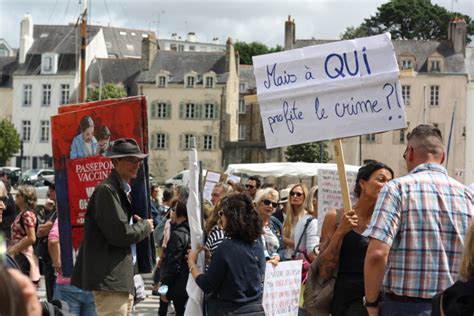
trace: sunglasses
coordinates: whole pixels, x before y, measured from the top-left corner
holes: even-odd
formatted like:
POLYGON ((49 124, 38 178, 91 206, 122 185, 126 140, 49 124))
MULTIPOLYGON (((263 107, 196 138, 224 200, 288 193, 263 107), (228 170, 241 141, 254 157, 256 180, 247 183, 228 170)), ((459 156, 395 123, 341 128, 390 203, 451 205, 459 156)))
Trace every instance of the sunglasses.
POLYGON ((254 189, 255 187, 255 186, 247 184, 244 186, 248 189, 254 189))
POLYGON ((218 216, 221 217, 224 215, 223 211, 221 210, 218 211, 218 216))
POLYGON ((278 205, 278 203, 270 201, 271 200, 266 199, 262 201, 266 206, 272 205, 273 208, 276 208, 278 205))
POLYGON ((298 192, 290 192, 290 195, 293 197, 301 197, 303 194, 304 193, 298 192))

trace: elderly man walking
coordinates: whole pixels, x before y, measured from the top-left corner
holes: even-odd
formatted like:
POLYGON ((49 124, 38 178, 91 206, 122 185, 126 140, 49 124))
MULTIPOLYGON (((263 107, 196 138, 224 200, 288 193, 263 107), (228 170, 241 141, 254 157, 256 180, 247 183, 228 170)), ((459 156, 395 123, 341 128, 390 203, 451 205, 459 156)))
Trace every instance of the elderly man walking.
POLYGON ((79 252, 72 278, 72 284, 84 290, 93 291, 98 315, 129 315, 133 304, 134 284, 133 280, 134 268, 136 261, 136 244, 150 235, 153 228, 152 219, 142 219, 133 213, 129 197, 131 189, 129 183, 131 179, 135 178, 143 160, 147 155, 142 153, 138 145, 134 139, 118 139, 106 154, 112 161, 114 167, 107 179, 97 186, 89 202, 85 219, 84 234, 84 240, 79 252))
POLYGON ((379 315, 379 292, 383 291, 384 301, 380 309, 381 315, 431 315, 431 298, 454 283, 457 279, 464 242, 464 238, 473 214, 473 195, 470 189, 448 176, 447 171, 442 165, 445 156, 441 133, 438 128, 428 125, 419 125, 407 136, 408 142, 403 158, 405 159, 409 175, 395 179, 386 184, 380 193, 372 219, 364 235, 370 237, 364 268, 365 290, 365 304, 370 315, 379 315))

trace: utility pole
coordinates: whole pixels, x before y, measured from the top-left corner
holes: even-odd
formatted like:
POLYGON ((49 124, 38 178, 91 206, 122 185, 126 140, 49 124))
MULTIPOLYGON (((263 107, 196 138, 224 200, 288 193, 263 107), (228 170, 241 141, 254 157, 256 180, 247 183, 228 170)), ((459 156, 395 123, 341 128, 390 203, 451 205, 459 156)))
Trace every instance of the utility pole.
POLYGON ((81 29, 80 33, 81 37, 80 63, 80 92, 79 99, 80 103, 85 102, 86 96, 86 72, 85 74, 86 66, 86 58, 87 36, 87 0, 83 0, 83 9, 81 25, 81 29))

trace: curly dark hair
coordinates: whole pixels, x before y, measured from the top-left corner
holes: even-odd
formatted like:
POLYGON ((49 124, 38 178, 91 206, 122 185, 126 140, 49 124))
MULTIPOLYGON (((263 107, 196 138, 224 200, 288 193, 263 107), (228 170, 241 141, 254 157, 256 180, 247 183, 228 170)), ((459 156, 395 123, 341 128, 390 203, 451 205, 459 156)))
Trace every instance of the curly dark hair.
POLYGON ((365 180, 365 181, 369 180, 372 174, 376 171, 380 169, 384 169, 388 170, 391 174, 392 178, 394 177, 394 173, 392 169, 390 167, 383 163, 375 161, 371 161, 365 165, 360 168, 359 168, 355 184, 354 190, 354 194, 358 197, 360 197, 361 193, 361 192, 360 180, 365 180))
POLYGON ((222 210, 226 220, 225 231, 228 236, 233 239, 237 239, 248 243, 252 243, 263 233, 262 229, 263 225, 261 220, 251 198, 246 193, 235 193, 224 197, 221 203, 222 210))

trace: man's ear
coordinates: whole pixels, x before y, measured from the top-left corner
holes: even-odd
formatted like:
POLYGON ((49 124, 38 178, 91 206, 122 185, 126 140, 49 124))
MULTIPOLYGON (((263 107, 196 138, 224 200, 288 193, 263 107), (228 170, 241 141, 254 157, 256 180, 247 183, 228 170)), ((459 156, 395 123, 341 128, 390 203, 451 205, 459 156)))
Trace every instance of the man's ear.
POLYGON ((445 160, 446 156, 445 152, 443 151, 441 160, 440 164, 443 164, 445 160))

